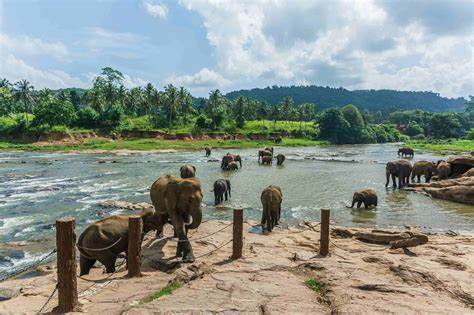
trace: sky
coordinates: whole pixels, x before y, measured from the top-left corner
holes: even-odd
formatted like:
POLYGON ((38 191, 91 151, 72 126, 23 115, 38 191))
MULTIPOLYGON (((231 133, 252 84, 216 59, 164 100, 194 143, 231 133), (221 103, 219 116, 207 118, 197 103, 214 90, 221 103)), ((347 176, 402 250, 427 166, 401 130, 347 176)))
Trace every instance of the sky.
POLYGON ((278 85, 315 85, 361 89, 391 89, 415 91, 433 91, 447 97, 466 97, 474 93, 474 0, 407 0, 399 1, 351 0, 312 1, 254 0, 249 1, 187 0, 171 1, 149 0, 0 0, 0 76, 15 81, 26 79, 37 88, 90 87, 93 78, 99 74, 102 67, 109 66, 119 70, 124 74, 126 87, 142 86, 149 82, 160 88, 169 83, 185 87, 197 96, 206 96, 210 90, 219 89, 224 92, 240 89, 278 85))

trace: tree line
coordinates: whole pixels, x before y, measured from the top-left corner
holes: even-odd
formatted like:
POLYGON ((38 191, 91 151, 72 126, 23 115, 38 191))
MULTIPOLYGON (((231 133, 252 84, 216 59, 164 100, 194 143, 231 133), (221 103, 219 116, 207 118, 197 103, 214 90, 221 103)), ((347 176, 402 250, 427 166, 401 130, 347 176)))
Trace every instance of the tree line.
POLYGON ((224 131, 236 132, 245 126, 247 121, 261 121, 259 131, 264 132, 269 129, 271 122, 275 125, 277 121, 294 121, 300 123, 300 132, 293 136, 317 137, 335 143, 367 143, 399 141, 404 139, 399 130, 409 136, 438 138, 463 137, 473 125, 474 108, 473 99, 466 103, 466 110, 462 113, 433 113, 420 110, 408 111, 398 111, 385 115, 378 111, 372 112, 368 110, 360 111, 355 105, 349 105, 339 108, 332 108, 321 111, 320 106, 309 102, 297 103, 289 96, 283 97, 281 102, 272 104, 265 101, 240 96, 234 99, 225 96, 218 90, 210 91, 208 98, 194 98, 187 89, 168 84, 161 91, 150 83, 142 87, 125 88, 123 74, 119 71, 106 66, 93 81, 90 89, 64 89, 55 91, 48 89, 37 90, 25 79, 12 84, 6 79, 0 80, 0 133, 44 132, 62 130, 66 128, 115 130, 134 129, 159 129, 178 130, 184 126, 192 126, 192 132, 224 131), (314 126, 310 132, 301 132, 304 122, 312 122, 314 126))

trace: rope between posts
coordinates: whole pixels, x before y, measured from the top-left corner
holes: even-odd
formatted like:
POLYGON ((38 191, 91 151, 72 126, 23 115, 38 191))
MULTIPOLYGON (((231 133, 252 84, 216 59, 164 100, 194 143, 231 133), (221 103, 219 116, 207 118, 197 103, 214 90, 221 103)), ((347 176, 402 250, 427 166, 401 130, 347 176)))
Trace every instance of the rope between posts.
MULTIPOLYGON (((126 259, 124 259, 121 263, 116 269, 116 270, 103 279, 95 281, 82 278, 83 277, 78 277, 81 279, 87 281, 93 281, 94 283, 90 286, 88 287, 79 294, 78 295, 79 298, 81 298, 85 296, 89 296, 86 293, 96 285, 98 284, 97 281, 99 281, 104 282, 102 287, 103 287, 109 284, 112 280, 111 279, 108 283, 103 281, 107 281, 109 279, 118 272, 119 272, 120 269, 126 261, 126 259)), ((90 295, 94 294, 96 292, 92 292, 90 295)))
POLYGON ((207 256, 224 247, 233 241, 233 239, 230 239, 229 241, 223 244, 208 252, 204 254, 200 255, 194 258, 196 259, 201 258, 205 256, 207 256))
MULTIPOLYGON (((218 233, 226 229, 230 226, 233 225, 233 222, 216 231, 204 236, 196 238, 190 239, 188 240, 191 241, 196 241, 209 237, 218 233)), ((186 240, 180 240, 177 242, 188 241, 186 240)))
POLYGON ((55 288, 54 289, 50 295, 49 296, 45 303, 43 305, 38 312, 38 314, 42 313, 43 311, 43 310, 51 300, 58 288, 59 284, 56 284, 55 288))
POLYGON ((104 248, 89 248, 81 246, 78 244, 75 245, 80 249, 86 250, 89 251, 103 251, 107 250, 111 248, 117 244, 122 240, 122 237, 118 237, 120 238, 112 244, 104 248))
POLYGON ((12 274, 4 273, 0 275, 0 281, 4 281, 15 277, 18 276, 18 275, 30 270, 34 267, 38 266, 39 265, 48 258, 55 253, 56 253, 56 249, 54 249, 45 256, 32 264, 29 265, 25 267, 19 269, 13 273, 12 274))

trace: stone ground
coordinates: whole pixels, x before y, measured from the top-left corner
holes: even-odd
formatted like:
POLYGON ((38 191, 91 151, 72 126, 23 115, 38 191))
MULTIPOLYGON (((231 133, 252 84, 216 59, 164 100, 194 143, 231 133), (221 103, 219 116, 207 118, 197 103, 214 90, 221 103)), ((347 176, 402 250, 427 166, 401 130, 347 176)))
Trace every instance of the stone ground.
MULTIPOLYGON (((202 237, 226 227, 231 222, 221 221, 209 221, 202 224, 198 231, 189 233, 197 260, 192 264, 183 264, 173 256, 177 241, 172 239, 157 241, 149 234, 144 243, 143 254, 143 277, 128 279, 123 265, 111 276, 104 274, 101 266, 92 270, 90 275, 78 280, 78 288, 82 312, 94 314, 229 314, 238 313, 261 314, 283 313, 288 314, 347 313, 416 313, 473 314, 474 307, 474 235, 429 235, 429 243, 409 249, 390 250, 388 246, 364 243, 354 238, 342 237, 344 229, 333 230, 329 257, 318 256, 319 226, 315 223, 305 223, 300 227, 278 228, 268 235, 248 232, 258 230, 253 222, 246 222, 244 226, 244 257, 237 260, 230 260, 232 244, 219 248, 232 239, 232 225, 208 237, 202 237), (149 297, 174 281, 180 281, 182 286, 169 295, 153 300, 149 297), (312 290, 304 282, 311 278, 316 280, 319 288, 312 290), (214 250, 210 255, 202 256, 214 250)), ((0 292, 7 290, 5 294, 13 297, 0 303, 0 314, 36 313, 46 301, 56 282, 55 266, 42 266, 35 275, 29 278, 10 280, 0 284, 0 292)), ((50 312, 57 303, 56 293, 43 311, 50 312)), ((351 231, 369 231, 360 228, 351 231)), ((169 228, 165 234, 173 235, 169 228)))

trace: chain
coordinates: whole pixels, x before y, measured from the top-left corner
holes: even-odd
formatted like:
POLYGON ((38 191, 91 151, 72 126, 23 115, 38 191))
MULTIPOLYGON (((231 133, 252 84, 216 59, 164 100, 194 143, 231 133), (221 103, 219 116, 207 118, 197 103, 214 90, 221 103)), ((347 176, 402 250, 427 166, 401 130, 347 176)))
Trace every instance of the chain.
POLYGON ((42 313, 43 311, 43 310, 51 300, 58 288, 59 284, 56 284, 55 288, 54 289, 46 301, 38 312, 38 314, 42 313))

